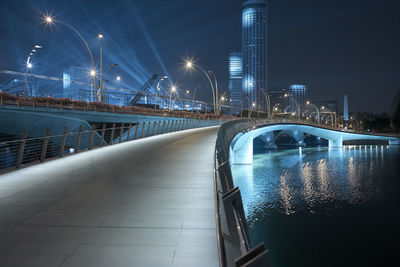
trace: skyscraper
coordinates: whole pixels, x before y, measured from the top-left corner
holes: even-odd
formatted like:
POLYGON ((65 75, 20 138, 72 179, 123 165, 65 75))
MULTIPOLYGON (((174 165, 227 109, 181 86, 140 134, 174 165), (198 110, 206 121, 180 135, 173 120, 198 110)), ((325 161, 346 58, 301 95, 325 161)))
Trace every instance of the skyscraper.
POLYGON ((297 113, 304 111, 305 107, 305 98, 307 89, 306 85, 298 84, 293 84, 289 86, 288 91, 289 100, 289 104, 291 107, 291 111, 297 113))
POLYGON ((229 83, 230 105, 230 113, 235 114, 239 113, 242 106, 243 97, 242 86, 242 58, 241 53, 236 52, 229 55, 229 83))
POLYGON ((267 2, 264 0, 248 0, 243 3, 242 20, 242 57, 243 67, 242 84, 244 107, 250 110, 254 105, 258 108, 266 109, 265 104, 265 96, 263 90, 266 90, 267 86, 267 2))

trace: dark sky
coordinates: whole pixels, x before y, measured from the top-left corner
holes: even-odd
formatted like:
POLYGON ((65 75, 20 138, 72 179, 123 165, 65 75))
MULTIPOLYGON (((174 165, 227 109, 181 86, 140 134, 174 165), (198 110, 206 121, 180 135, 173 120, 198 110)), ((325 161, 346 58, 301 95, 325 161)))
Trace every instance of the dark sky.
MULTIPOLYGON (((180 64, 186 56, 194 57, 199 65, 211 69, 216 73, 221 88, 226 89, 228 85, 228 54, 233 51, 241 51, 241 0, 215 0, 211 1, 185 0, 152 1, 148 0, 116 0, 112 1, 92 0, 46 1, 0 0, 0 69, 23 70, 27 55, 34 43, 45 46, 33 57, 34 68, 32 72, 60 77, 64 69, 74 65, 90 68, 89 56, 81 40, 68 28, 60 24, 47 27, 41 22, 43 14, 52 13, 56 18, 77 28, 89 43, 98 65, 99 51, 98 33, 104 33, 104 67, 116 62, 120 65, 113 71, 123 77, 123 86, 138 88, 152 73, 169 74, 181 90, 192 89, 201 83, 197 95, 204 100, 210 100, 211 91, 204 77, 199 73, 186 73, 180 64)), ((305 83, 309 88, 308 95, 311 100, 342 100, 344 94, 349 94, 350 111, 383 112, 387 110, 400 84, 400 0, 270 0, 268 24, 269 33, 268 60, 268 83, 270 88, 283 88, 293 83, 305 83)), ((0 84, 11 77, 0 74, 0 84)))

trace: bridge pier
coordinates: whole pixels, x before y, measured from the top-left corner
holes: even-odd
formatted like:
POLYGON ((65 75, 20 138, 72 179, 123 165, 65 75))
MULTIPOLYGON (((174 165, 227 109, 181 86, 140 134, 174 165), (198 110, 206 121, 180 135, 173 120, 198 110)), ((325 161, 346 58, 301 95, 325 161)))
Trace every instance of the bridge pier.
POLYGON ((334 140, 329 139, 329 148, 341 148, 343 145, 343 141, 341 135, 338 139, 334 140))
POLYGON ((397 140, 389 140, 389 145, 400 145, 400 139, 395 139, 397 140))
POLYGON ((231 151, 230 156, 230 160, 231 164, 252 164, 253 162, 253 133, 254 132, 250 131, 241 136, 237 141, 231 151))

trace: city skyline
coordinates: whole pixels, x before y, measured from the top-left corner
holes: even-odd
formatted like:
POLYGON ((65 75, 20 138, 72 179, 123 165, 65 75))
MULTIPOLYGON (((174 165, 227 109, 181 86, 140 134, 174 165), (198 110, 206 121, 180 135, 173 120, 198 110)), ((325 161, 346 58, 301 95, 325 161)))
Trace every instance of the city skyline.
MULTIPOLYGON (((188 56, 196 58, 199 65, 212 69, 216 74, 223 92, 228 89, 229 75, 227 68, 229 53, 241 50, 241 13, 243 1, 215 1, 212 7, 202 6, 190 1, 180 3, 173 1, 154 9, 151 4, 144 1, 135 2, 125 1, 112 5, 107 1, 90 2, 81 10, 77 1, 71 8, 67 4, 45 1, 32 3, 27 1, 3 1, 0 32, 6 42, 0 44, 0 69, 22 70, 29 50, 34 43, 41 43, 44 47, 35 59, 35 73, 62 77, 62 69, 75 65, 89 67, 89 61, 84 47, 72 33, 58 25, 50 29, 41 23, 42 16, 47 11, 78 28, 85 36, 98 58, 98 32, 104 32, 104 60, 108 63, 118 62, 123 81, 128 86, 137 87, 153 73, 163 75, 166 71, 181 88, 193 89, 199 84, 203 84, 198 93, 199 98, 210 101, 210 91, 202 76, 195 73, 189 76, 180 70, 183 59, 188 56), (118 26, 129 23, 133 26, 129 29, 120 30, 118 26), (122 11, 124 5, 130 7, 122 11), (23 15, 21 23, 16 23, 23 15)), ((269 1, 268 3, 269 42, 268 51, 268 88, 287 87, 291 84, 299 83, 307 85, 311 100, 342 100, 344 94, 349 95, 349 107, 351 111, 366 111, 379 113, 387 111, 400 84, 398 75, 400 54, 397 48, 400 42, 396 30, 400 23, 394 11, 400 6, 397 1, 337 1, 333 3, 317 3, 303 0, 301 5, 295 1, 269 1)), ((0 80, 12 78, 1 75, 0 80)))

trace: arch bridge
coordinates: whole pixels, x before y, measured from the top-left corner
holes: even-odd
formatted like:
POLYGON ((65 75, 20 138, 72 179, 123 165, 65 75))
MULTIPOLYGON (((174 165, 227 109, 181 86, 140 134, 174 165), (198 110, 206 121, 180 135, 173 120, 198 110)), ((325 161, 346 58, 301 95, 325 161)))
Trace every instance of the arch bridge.
POLYGON ((275 122, 265 123, 265 122, 247 128, 236 135, 233 139, 230 146, 230 164, 252 164, 253 160, 253 140, 256 138, 260 138, 268 146, 275 146, 274 142, 276 138, 283 134, 291 136, 298 143, 302 145, 305 134, 307 134, 323 138, 329 141, 329 148, 339 148, 343 146, 343 141, 356 140, 380 140, 387 141, 391 145, 399 145, 400 141, 399 136, 395 136, 379 134, 362 133, 346 131, 342 129, 331 128, 303 123, 285 122, 275 122))

